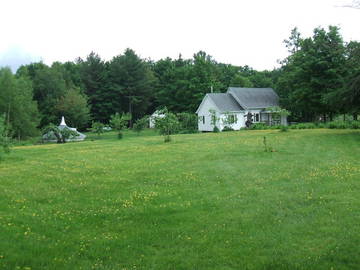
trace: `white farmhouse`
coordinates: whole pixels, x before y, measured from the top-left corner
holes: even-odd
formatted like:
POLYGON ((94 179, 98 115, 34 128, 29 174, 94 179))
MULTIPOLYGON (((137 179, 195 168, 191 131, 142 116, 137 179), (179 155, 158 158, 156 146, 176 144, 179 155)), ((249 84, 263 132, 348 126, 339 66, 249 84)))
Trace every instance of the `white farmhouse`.
POLYGON ((264 123, 270 125, 278 124, 287 125, 287 117, 282 115, 280 119, 275 118, 272 112, 266 110, 267 108, 272 107, 279 106, 279 97, 272 88, 249 88, 229 87, 226 93, 210 93, 206 94, 196 112, 199 118, 198 127, 199 131, 213 131, 215 121, 217 126, 221 131, 226 126, 236 130, 246 126, 247 114, 252 113, 252 123, 264 123), (231 118, 231 124, 228 123, 231 118))

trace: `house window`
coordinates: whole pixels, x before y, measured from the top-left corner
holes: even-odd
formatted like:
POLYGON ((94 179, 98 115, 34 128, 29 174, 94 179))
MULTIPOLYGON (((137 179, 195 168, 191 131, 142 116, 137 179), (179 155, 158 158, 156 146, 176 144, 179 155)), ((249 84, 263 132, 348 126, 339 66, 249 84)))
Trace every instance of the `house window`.
POLYGON ((254 116, 254 122, 259 122, 260 120, 260 118, 259 113, 255 113, 254 116))
POLYGON ((204 125, 205 123, 205 116, 202 116, 202 121, 204 125))
POLYGON ((216 115, 211 115, 211 117, 212 121, 211 119, 212 123, 216 123, 217 122, 216 119, 216 115))
POLYGON ((236 115, 229 115, 229 122, 232 124, 237 123, 237 119, 236 115))

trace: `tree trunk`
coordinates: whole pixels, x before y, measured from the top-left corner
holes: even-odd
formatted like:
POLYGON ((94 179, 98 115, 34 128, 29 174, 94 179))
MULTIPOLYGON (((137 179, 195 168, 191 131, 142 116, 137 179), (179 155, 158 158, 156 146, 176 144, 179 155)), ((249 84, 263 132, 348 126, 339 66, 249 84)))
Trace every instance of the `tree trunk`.
POLYGON ((358 120, 358 114, 357 113, 353 113, 353 120, 356 121, 358 120))

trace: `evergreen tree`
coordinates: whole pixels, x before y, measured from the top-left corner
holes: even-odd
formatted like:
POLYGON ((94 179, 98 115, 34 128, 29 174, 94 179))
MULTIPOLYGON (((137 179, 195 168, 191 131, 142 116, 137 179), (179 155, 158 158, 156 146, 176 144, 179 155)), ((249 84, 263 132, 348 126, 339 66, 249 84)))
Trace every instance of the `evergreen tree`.
MULTIPOLYGON (((109 78, 110 88, 112 92, 111 94, 113 98, 113 105, 115 110, 128 112, 131 116, 131 119, 137 118, 145 114, 150 105, 150 101, 153 94, 154 77, 148 64, 137 56, 134 51, 130 49, 126 49, 123 55, 115 56, 109 64, 109 78)), ((132 120, 130 120, 130 126, 132 126, 132 120)))
POLYGON ((114 96, 112 96, 108 88, 109 83, 107 73, 107 67, 104 61, 98 55, 93 52, 91 52, 87 57, 85 61, 81 59, 77 60, 79 67, 80 76, 82 85, 84 89, 84 93, 87 95, 91 110, 91 115, 94 120, 103 122, 104 123, 109 121, 110 115, 116 111, 113 106, 113 100, 114 96))

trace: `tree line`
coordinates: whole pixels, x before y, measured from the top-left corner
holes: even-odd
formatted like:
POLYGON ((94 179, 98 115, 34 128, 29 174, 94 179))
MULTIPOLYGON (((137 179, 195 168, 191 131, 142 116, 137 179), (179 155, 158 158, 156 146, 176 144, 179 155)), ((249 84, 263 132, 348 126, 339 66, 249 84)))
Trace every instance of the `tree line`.
POLYGON ((64 63, 54 62, 50 67, 42 62, 21 66, 14 75, 9 68, 1 68, 0 73, 0 112, 11 126, 13 136, 23 138, 35 135, 38 129, 52 123, 57 124, 62 116, 66 118, 69 125, 83 130, 91 125, 91 121, 109 123, 111 117, 117 113, 129 113, 132 121, 151 113, 158 108, 164 107, 175 113, 187 112, 194 113, 205 94, 211 92, 225 92, 229 86, 248 87, 273 87, 280 96, 281 106, 292 112, 292 121, 311 121, 330 118, 339 113, 353 114, 355 118, 359 112, 360 96, 360 43, 355 41, 344 42, 338 28, 331 26, 327 29, 316 28, 312 37, 303 38, 297 29, 293 30, 289 39, 284 42, 289 51, 289 56, 281 62, 281 67, 270 71, 257 71, 248 66, 236 66, 217 62, 213 57, 202 51, 195 53, 191 59, 183 59, 181 55, 175 59, 167 58, 156 61, 140 58, 131 48, 107 61, 92 51, 86 58, 64 63))

